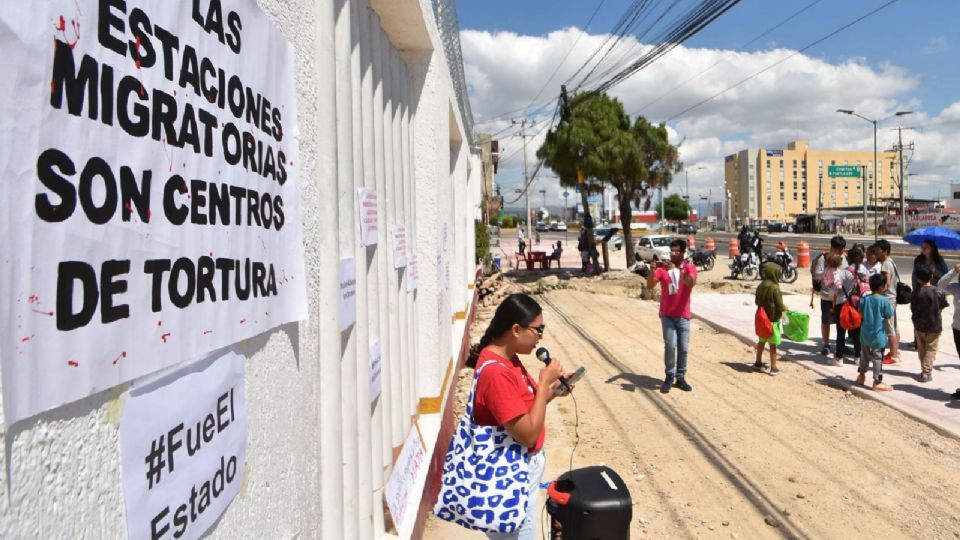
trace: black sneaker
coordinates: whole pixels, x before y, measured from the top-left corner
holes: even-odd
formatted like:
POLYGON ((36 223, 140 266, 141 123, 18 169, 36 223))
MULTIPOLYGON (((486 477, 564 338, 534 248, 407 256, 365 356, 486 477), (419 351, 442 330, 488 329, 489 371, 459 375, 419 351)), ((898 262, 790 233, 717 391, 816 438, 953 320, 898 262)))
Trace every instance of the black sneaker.
POLYGON ((674 382, 674 378, 668 375, 660 387, 660 392, 664 394, 669 393, 672 386, 674 382))
POLYGON ((829 355, 831 351, 829 347, 830 346, 825 346, 820 350, 820 354, 824 356, 828 356, 829 355))
POLYGON ((678 378, 676 381, 675 386, 683 391, 688 392, 692 391, 692 386, 687 383, 684 378, 678 378))
POLYGON ((958 389, 951 395, 952 399, 960 399, 960 389, 958 389))

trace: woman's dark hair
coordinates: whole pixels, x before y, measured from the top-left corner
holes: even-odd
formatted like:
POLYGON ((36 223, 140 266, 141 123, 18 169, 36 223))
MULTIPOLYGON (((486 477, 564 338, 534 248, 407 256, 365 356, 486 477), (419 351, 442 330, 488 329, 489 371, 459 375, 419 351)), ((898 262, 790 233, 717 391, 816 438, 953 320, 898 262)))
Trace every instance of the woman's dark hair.
POLYGON ((863 263, 865 255, 865 250, 862 244, 854 244, 848 252, 847 255, 848 262, 852 265, 856 265, 857 266, 863 263))
MULTIPOLYGON (((931 259, 934 264, 938 264, 942 262, 945 264, 945 262, 937 246, 933 240, 927 239, 922 242, 922 245, 928 245, 931 249, 931 259)), ((919 257, 923 257, 922 252, 919 257)))
POLYGON ((493 317, 479 343, 472 346, 466 361, 466 365, 471 368, 475 368, 480 352, 497 338, 512 328, 515 323, 523 326, 527 326, 542 313, 542 308, 533 298, 526 294, 518 293, 509 295, 498 307, 493 317))

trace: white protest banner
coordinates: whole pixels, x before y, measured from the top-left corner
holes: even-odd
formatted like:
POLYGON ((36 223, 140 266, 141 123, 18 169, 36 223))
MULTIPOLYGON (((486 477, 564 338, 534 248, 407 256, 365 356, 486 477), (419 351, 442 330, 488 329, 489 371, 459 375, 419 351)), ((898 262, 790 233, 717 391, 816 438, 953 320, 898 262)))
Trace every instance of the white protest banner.
POLYGON ((360 229, 360 242, 361 246, 369 246, 378 244, 378 236, 380 228, 379 219, 378 197, 374 188, 363 187, 365 188, 358 188, 358 212, 360 229))
POLYGON ((340 284, 338 308, 339 310, 339 322, 341 332, 345 331, 353 325, 356 321, 356 267, 354 258, 345 258, 340 260, 339 271, 339 280, 340 284))
POLYGON ((379 338, 370 341, 369 352, 370 388, 370 400, 372 405, 380 396, 382 391, 381 372, 382 368, 381 355, 381 346, 379 338))
POLYGON ((425 452, 416 426, 413 426, 407 438, 388 481, 385 492, 385 496, 391 515, 398 531, 403 527, 410 514, 410 497, 417 480, 425 456, 425 452))
POLYGON ((5 3, 0 13, 0 44, 4 75, 0 80, 0 241, 0 294, 6 305, 0 312, 0 359, 3 379, 4 417, 10 423, 207 353, 307 315, 298 177, 298 153, 293 48, 252 0, 221 2, 27 0, 5 3))
POLYGON ((243 477, 247 431, 244 384, 244 357, 231 349, 164 375, 137 382, 129 391, 120 423, 121 470, 127 522, 127 537, 133 539, 176 538, 199 538, 220 517, 240 489, 243 477))
POLYGON ((396 224, 391 227, 392 246, 394 265, 395 269, 404 268, 408 263, 407 254, 406 229, 404 225, 396 224))
POLYGON ((412 292, 416 290, 418 285, 419 269, 418 259, 416 254, 413 254, 410 258, 408 265, 407 286, 407 291, 412 292))

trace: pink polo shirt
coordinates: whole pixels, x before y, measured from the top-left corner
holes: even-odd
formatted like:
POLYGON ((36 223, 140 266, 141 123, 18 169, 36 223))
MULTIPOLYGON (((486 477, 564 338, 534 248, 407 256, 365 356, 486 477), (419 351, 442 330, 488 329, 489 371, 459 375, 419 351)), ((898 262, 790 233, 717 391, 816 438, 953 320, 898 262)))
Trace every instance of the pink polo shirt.
MULTIPOLYGON (((688 319, 691 317, 690 306, 690 301, 692 290, 688 285, 678 280, 678 291, 674 294, 669 294, 671 282, 671 278, 667 269, 663 268, 659 268, 655 271, 654 278, 661 284, 661 298, 659 315, 662 317, 680 317, 688 319)), ((680 267, 680 276, 684 275, 697 276, 697 270, 695 266, 684 260, 680 267)))

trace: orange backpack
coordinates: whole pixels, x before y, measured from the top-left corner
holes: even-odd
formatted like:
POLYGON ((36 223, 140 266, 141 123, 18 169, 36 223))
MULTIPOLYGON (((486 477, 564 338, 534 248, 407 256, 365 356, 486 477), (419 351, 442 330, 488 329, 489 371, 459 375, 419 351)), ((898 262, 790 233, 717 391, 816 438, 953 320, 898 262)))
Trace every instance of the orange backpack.
POLYGON ((843 305, 840 311, 839 318, 839 325, 846 330, 854 330, 860 328, 862 324, 862 316, 857 309, 852 306, 849 300, 843 303, 843 305))

